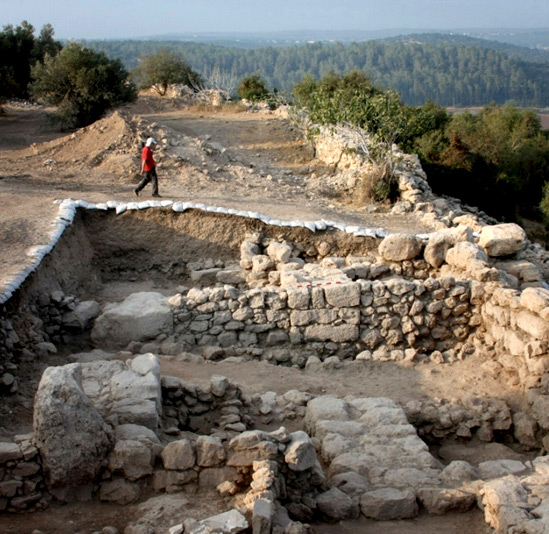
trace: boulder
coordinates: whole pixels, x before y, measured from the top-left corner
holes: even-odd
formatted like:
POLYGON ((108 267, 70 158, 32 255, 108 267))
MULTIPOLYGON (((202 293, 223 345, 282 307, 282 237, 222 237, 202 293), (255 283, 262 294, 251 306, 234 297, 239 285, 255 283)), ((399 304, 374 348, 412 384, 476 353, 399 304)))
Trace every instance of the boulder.
POLYGON ((492 257, 497 257, 506 256, 517 253, 524 249, 527 245, 528 241, 526 233, 520 226, 514 223, 501 224, 482 227, 479 243, 485 250, 488 255, 492 257))
POLYGON ((274 260, 279 263, 287 263, 291 256, 292 250, 291 246, 286 243, 280 243, 273 240, 269 245, 266 250, 267 255, 274 260))
POLYGON ((406 261, 414 259, 421 252, 422 244, 420 240, 413 235, 401 234, 397 233, 385 237, 379 246, 378 250, 383 259, 390 261, 406 261))
POLYGON ((123 479, 117 479, 105 482, 100 485, 99 497, 101 501, 109 502, 121 505, 128 505, 138 500, 140 496, 141 492, 140 488, 138 484, 129 482, 123 479))
POLYGON ((141 292, 129 296, 121 303, 112 303, 107 305, 102 313, 96 320, 91 333, 91 339, 96 346, 109 350, 116 350, 125 348, 131 341, 144 341, 156 338, 160 334, 173 334, 173 314, 167 298, 162 294, 154 292, 141 292))
POLYGON ((136 357, 125 364, 119 361, 99 361, 82 364, 85 392, 101 414, 115 426, 123 424, 134 424, 147 427, 156 433, 159 422, 161 411, 161 391, 160 370, 157 358, 151 352, 136 357))
POLYGON ((137 441, 152 449, 155 445, 159 445, 160 441, 156 434, 150 429, 141 425, 129 424, 118 425, 114 430, 116 441, 127 440, 137 441))
POLYGON ((415 495, 411 490, 403 491, 391 488, 383 488, 363 494, 360 500, 360 507, 362 514, 368 518, 385 521, 400 519, 410 519, 416 517, 418 513, 418 508, 415 495))
POLYGON ((484 485, 480 492, 484 509, 485 517, 486 522, 497 532, 511 532, 517 530, 513 527, 523 526, 532 516, 528 513, 529 504, 528 503, 528 492, 524 485, 519 480, 514 477, 506 477, 490 481, 484 485))
POLYGON ((203 467, 213 467, 222 464, 226 456, 225 450, 221 441, 219 438, 204 435, 197 438, 196 445, 196 451, 197 465, 203 467))
POLYGON ((333 477, 329 481, 329 486, 336 487, 352 497, 356 496, 357 497, 373 489, 372 488, 367 478, 358 474, 358 473, 351 471, 341 473, 333 477))
POLYGON ((549 306, 549 290, 544 288, 525 288, 520 295, 520 302, 521 306, 534 313, 538 313, 549 306))
POLYGON ((459 489, 435 488, 423 488, 418 491, 418 499, 421 505, 426 509, 429 514, 438 515, 443 515, 450 512, 465 512, 471 509, 474 505, 476 501, 476 495, 459 489))
POLYGON ((82 369, 80 364, 71 364, 61 367, 49 367, 44 371, 35 397, 34 408, 34 433, 35 443, 40 452, 47 483, 53 487, 69 487, 81 485, 96 479, 113 444, 112 431, 95 408, 84 392, 82 385, 82 369))
POLYGON ((304 471, 313 467, 315 464, 317 458, 315 449, 311 439, 304 431, 296 431, 291 434, 291 440, 285 450, 285 461, 290 469, 293 471, 304 471))
POLYGON ((491 460, 479 463, 479 470, 481 474, 481 478, 485 480, 496 479, 494 478, 504 477, 508 475, 515 475, 522 474, 528 471, 528 468, 521 462, 517 460, 505 459, 498 460, 491 460))
POLYGON ((138 441, 128 440, 122 440, 116 442, 114 449, 110 452, 108 463, 111 472, 119 472, 127 479, 131 481, 135 481, 153 473, 153 468, 154 456, 150 448, 138 441))
POLYGON ((446 255, 446 262, 450 265, 463 270, 468 270, 472 262, 478 262, 485 263, 488 261, 488 257, 485 251, 479 246, 470 242, 466 241, 457 243, 455 246, 449 249, 446 255))
POLYGON ((449 486, 460 486, 463 482, 467 482, 480 479, 481 478, 479 470, 468 462, 463 460, 454 460, 447 465, 440 474, 440 480, 445 484, 449 486))
POLYGON ((165 469, 182 471, 190 469, 195 466, 195 453, 192 445, 190 441, 186 439, 171 442, 165 447, 161 454, 161 456, 165 469))
POLYGON ((424 259, 432 266, 436 268, 440 267, 444 262, 447 251, 457 243, 466 241, 473 242, 472 230, 468 227, 462 225, 456 228, 440 230, 431 234, 424 251, 424 259))
POLYGON ((345 493, 336 487, 332 487, 331 489, 321 494, 317 498, 317 507, 323 517, 329 521, 339 521, 352 518, 358 518, 360 511, 358 503, 345 493))

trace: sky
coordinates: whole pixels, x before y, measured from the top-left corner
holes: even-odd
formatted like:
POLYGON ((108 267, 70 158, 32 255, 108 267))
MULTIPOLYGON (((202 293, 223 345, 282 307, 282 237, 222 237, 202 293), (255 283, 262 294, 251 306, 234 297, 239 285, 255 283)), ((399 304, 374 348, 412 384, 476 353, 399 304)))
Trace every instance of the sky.
POLYGON ((172 34, 188 34, 206 32, 259 32, 289 30, 382 30, 399 28, 428 30, 433 29, 441 30, 485 28, 549 28, 549 0, 190 0, 0 0, 0 26, 17 25, 27 19, 38 31, 46 23, 52 24, 57 39, 101 39, 134 38, 172 34))

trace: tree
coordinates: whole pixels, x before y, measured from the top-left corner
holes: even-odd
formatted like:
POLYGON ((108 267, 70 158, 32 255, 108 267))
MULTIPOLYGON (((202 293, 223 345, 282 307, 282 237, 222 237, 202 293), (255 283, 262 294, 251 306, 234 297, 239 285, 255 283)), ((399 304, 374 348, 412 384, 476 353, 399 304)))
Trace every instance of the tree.
POLYGON ((88 49, 77 43, 70 43, 56 57, 46 56, 44 64, 37 64, 32 70, 33 81, 31 87, 32 95, 50 104, 58 106, 56 116, 64 127, 82 127, 99 119, 105 111, 124 103, 135 101, 137 94, 134 85, 128 81, 128 74, 119 60, 109 60, 105 54, 88 49))
POLYGON ((0 98, 28 98, 28 85, 31 80, 31 68, 36 64, 43 61, 46 54, 54 57, 61 49, 61 43, 53 39, 54 32, 52 26, 47 24, 43 27, 39 37, 35 39, 33 26, 25 20, 19 26, 5 25, 0 35, 0 98))
POLYGON ((257 101, 264 100, 269 94, 265 81, 256 73, 241 80, 240 84, 237 90, 237 93, 240 98, 249 100, 253 102, 257 101))
POLYGON ((193 71, 182 55, 162 48, 159 52, 150 54, 140 58, 139 64, 132 73, 140 88, 144 88, 153 87, 161 97, 165 95, 169 86, 173 84, 184 84, 194 89, 201 88, 202 82, 200 75, 193 71))

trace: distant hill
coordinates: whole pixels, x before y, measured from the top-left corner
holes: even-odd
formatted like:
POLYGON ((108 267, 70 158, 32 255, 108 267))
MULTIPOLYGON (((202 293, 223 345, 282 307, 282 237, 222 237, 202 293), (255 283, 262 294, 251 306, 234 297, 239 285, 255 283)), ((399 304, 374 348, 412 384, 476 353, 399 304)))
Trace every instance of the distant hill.
POLYGON ((164 48, 183 53, 193 69, 207 77, 216 70, 238 80, 257 72, 266 82, 269 88, 289 92, 306 74, 318 79, 328 71, 341 74, 354 70, 361 70, 367 73, 375 84, 398 91, 409 105, 420 105, 429 99, 443 106, 482 106, 490 103, 503 104, 508 103, 528 107, 549 107, 549 61, 543 59, 545 52, 470 37, 447 34, 415 34, 376 40, 348 43, 316 42, 289 46, 233 47, 176 40, 170 41, 87 41, 86 45, 105 52, 111 57, 120 58, 129 70, 135 67, 139 57, 164 48), (523 59, 531 53, 535 56, 535 61, 523 59))
POLYGON ((381 42, 392 43, 398 42, 422 44, 437 44, 446 43, 458 46, 474 46, 498 51, 504 53, 511 58, 518 58, 526 61, 539 62, 549 62, 549 46, 547 49, 539 48, 531 48, 524 46, 519 46, 505 42, 497 41, 474 37, 468 35, 453 33, 415 33, 413 34, 400 35, 382 39, 381 42))

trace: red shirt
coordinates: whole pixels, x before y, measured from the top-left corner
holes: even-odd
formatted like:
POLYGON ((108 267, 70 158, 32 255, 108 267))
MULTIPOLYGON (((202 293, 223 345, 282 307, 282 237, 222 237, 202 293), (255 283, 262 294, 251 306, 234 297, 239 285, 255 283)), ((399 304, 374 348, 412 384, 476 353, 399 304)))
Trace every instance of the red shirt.
POLYGON ((145 146, 142 151, 142 155, 143 169, 146 172, 150 171, 155 168, 155 162, 153 156, 153 152, 149 147, 145 146))

